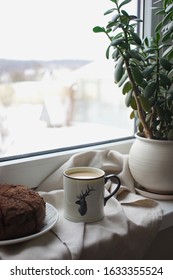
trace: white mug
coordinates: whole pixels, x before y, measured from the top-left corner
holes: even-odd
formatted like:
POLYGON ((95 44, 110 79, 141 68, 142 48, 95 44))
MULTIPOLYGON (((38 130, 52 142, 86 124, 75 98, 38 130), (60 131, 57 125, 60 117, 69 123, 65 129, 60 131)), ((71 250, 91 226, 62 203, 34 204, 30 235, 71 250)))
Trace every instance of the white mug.
POLYGON ((120 187, 121 183, 119 178, 115 174, 105 175, 104 171, 100 169, 92 167, 75 167, 64 171, 63 176, 64 198, 64 217, 69 220, 76 222, 94 222, 99 220, 104 217, 104 207, 109 199, 117 192, 120 187), (108 180, 114 178, 115 178, 117 182, 117 186, 115 190, 108 196, 104 197, 105 189, 105 184, 108 180))

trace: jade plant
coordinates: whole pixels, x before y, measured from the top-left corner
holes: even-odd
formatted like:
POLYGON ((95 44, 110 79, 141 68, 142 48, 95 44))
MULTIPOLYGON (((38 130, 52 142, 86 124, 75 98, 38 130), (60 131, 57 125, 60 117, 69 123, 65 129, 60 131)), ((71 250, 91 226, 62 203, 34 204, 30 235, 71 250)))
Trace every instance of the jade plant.
POLYGON ((135 119, 139 134, 144 137, 153 139, 166 140, 173 140, 173 64, 171 61, 173 57, 173 0, 166 0, 156 1, 153 6, 155 17, 159 17, 159 22, 155 28, 153 37, 141 38, 136 31, 138 24, 142 24, 142 20, 135 15, 128 13, 126 7, 131 0, 110 0, 112 6, 103 14, 109 18, 106 27, 96 26, 92 30, 97 33, 103 33, 107 36, 109 43, 106 52, 107 59, 113 59, 115 64, 114 71, 114 81, 122 89, 122 93, 125 97, 125 102, 127 107, 131 107, 130 119, 135 119))

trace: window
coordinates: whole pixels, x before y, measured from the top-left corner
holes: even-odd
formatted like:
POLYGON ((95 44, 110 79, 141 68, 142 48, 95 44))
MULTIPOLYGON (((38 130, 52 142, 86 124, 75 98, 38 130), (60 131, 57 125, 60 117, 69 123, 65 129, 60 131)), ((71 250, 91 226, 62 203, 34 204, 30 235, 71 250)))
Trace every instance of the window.
MULTIPOLYGON (((134 132, 133 122, 129 118, 129 113, 124 104, 124 99, 119 88, 113 83, 113 63, 105 59, 105 53, 108 43, 105 37, 92 32, 92 28, 96 25, 101 25, 108 20, 102 14, 109 8, 111 3, 107 0, 90 0, 86 1, 78 0, 1 0, 0 23, 1 44, 0 49, 0 154, 1 160, 41 153, 101 142, 132 136, 134 132)), ((137 11, 138 0, 134 0, 128 6, 131 11, 137 11)))

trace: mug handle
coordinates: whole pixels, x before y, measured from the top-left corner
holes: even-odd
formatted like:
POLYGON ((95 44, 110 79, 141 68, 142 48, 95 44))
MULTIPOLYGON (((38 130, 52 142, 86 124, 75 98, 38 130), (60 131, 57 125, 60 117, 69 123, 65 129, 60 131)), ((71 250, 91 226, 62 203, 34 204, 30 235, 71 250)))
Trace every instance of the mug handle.
POLYGON ((115 178, 118 182, 116 189, 111 193, 109 193, 111 194, 105 197, 104 198, 104 206, 105 206, 107 202, 112 196, 116 194, 116 193, 119 189, 121 185, 121 181, 120 181, 119 177, 114 174, 108 174, 110 175, 106 175, 105 178, 105 184, 109 179, 114 178, 115 178))

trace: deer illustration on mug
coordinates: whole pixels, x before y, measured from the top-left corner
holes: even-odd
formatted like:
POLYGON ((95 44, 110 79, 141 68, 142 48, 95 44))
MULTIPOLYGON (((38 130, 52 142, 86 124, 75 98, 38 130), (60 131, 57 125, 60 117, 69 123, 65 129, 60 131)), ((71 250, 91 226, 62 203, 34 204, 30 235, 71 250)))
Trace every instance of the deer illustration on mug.
POLYGON ((87 212, 87 206, 86 197, 90 195, 92 191, 94 191, 96 190, 91 187, 90 189, 89 187, 87 184, 87 188, 84 194, 82 190, 81 193, 78 197, 77 195, 78 200, 75 203, 79 205, 79 206, 78 210, 81 216, 84 216, 87 212))

